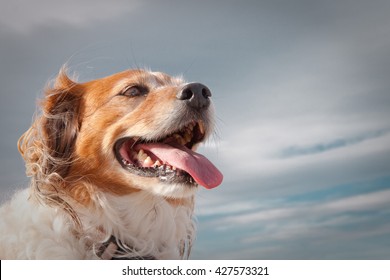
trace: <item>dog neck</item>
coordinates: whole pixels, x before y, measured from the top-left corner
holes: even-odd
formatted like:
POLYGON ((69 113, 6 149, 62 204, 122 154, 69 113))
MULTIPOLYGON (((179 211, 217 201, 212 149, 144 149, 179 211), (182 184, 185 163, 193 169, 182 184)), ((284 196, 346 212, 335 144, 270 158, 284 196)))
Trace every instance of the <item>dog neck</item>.
POLYGON ((117 248, 115 255, 119 258, 135 259, 140 258, 151 257, 155 259, 181 259, 189 257, 195 231, 195 224, 193 220, 193 197, 178 200, 174 199, 166 199, 162 197, 153 195, 145 191, 138 192, 124 196, 117 196, 106 193, 97 193, 92 207, 85 208, 80 214, 80 218, 83 225, 84 236, 92 245, 95 251, 100 251, 110 245, 112 240, 120 241, 114 244, 117 248))

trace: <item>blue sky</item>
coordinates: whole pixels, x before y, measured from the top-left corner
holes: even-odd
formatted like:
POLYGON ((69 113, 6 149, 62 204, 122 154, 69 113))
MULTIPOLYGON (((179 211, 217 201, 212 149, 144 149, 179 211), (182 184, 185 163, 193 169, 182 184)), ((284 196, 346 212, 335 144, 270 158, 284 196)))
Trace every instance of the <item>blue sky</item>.
POLYGON ((183 74, 188 81, 201 81, 211 88, 217 113, 217 131, 202 150, 226 175, 223 184, 217 189, 200 191, 197 198, 198 236, 192 259, 390 259, 390 19, 390 1, 290 1, 286 0, 262 1, 78 1, 18 1, 0 2, 0 127, 3 132, 0 142, 0 178, 1 202, 16 190, 27 186, 28 180, 24 174, 24 165, 16 149, 16 141, 29 126, 43 87, 66 61, 82 82, 133 67, 145 67, 175 75, 183 74))

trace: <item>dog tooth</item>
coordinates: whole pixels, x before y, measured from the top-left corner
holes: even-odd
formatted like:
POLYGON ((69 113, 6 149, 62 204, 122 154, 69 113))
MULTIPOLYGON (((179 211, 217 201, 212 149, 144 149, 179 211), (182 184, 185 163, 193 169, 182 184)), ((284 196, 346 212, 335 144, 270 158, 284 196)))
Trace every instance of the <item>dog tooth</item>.
POLYGON ((141 161, 146 161, 144 160, 148 157, 146 153, 143 153, 145 152, 141 149, 138 154, 138 160, 141 161))
POLYGON ((199 121, 201 122, 198 122, 199 129, 201 134, 204 134, 205 130, 203 122, 199 121))
POLYGON ((144 161, 144 165, 147 167, 149 167, 153 166, 153 162, 151 158, 150 158, 148 155, 144 161))
POLYGON ((177 168, 174 166, 172 168, 175 172, 177 168))

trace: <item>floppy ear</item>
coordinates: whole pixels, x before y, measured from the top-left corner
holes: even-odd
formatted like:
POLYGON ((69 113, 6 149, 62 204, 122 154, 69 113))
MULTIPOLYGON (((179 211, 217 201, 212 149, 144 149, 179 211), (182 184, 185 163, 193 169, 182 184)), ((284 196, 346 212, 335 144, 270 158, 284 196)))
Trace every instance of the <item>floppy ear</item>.
POLYGON ((72 160, 72 156, 76 139, 80 128, 81 90, 81 86, 70 79, 67 75, 65 69, 61 69, 59 74, 55 81, 54 86, 46 89, 45 93, 45 97, 42 103, 43 112, 41 126, 44 145, 49 155, 47 164, 44 171, 47 174, 55 172, 63 178, 66 176, 72 160))

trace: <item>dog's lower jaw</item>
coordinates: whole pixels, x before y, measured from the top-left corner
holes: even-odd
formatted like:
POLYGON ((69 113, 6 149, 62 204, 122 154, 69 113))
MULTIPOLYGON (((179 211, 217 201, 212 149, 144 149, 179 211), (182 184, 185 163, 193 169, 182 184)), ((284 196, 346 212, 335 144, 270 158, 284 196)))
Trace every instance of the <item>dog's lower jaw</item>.
POLYGON ((153 186, 150 190, 153 194, 167 198, 179 199, 184 198, 190 198, 194 196, 198 189, 198 185, 190 184, 192 185, 176 183, 178 184, 172 183, 165 183, 160 181, 160 182, 153 186))
POLYGON ((163 198, 173 198, 178 199, 185 198, 189 198, 194 196, 198 190, 198 185, 195 183, 188 184, 184 183, 176 183, 169 181, 165 182, 163 179, 156 177, 151 178, 139 176, 132 174, 127 171, 123 169, 119 169, 120 173, 123 178, 128 178, 128 182, 131 182, 131 188, 132 192, 135 189, 141 191, 145 191, 152 196, 157 196, 163 198))

